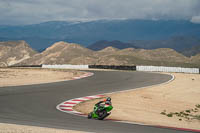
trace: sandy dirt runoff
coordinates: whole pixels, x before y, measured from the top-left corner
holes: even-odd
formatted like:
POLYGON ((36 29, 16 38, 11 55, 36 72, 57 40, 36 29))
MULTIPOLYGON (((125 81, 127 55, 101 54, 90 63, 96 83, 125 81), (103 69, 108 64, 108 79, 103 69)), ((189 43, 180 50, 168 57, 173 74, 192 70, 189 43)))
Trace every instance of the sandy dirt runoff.
MULTIPOLYGON (((200 88, 200 75, 196 74, 187 74, 173 73, 175 79, 171 82, 167 84, 160 85, 134 90, 106 95, 111 97, 114 108, 109 118, 113 119, 133 122, 146 124, 151 125, 156 125, 176 127, 183 128, 196 129, 200 130, 200 104, 200 88)), ((101 99, 96 99, 94 100, 88 101, 81 103, 74 107, 75 110, 82 112, 86 114, 93 110, 93 105, 101 99)))
POLYGON ((0 68, 0 87, 9 86, 15 86, 24 85, 37 84, 53 82, 63 81, 67 80, 71 80, 73 77, 82 75, 86 72, 74 71, 76 70, 52 69, 41 69, 39 68, 33 69, 27 68, 29 69, 18 69, 12 68, 14 69, 9 68, 9 69, 4 68, 0 68))
POLYGON ((49 128, 38 127, 30 126, 19 125, 11 124, 6 124, 0 123, 0 133, 84 133, 80 131, 66 130, 57 129, 49 128))

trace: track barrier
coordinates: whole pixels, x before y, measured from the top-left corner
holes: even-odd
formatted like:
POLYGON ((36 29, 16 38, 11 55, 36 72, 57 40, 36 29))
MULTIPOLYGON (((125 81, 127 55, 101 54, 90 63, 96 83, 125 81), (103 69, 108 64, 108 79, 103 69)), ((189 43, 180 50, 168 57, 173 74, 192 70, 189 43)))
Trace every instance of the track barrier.
POLYGON ((171 67, 157 66, 136 66, 136 71, 143 71, 158 72, 170 72, 185 73, 193 73, 198 74, 200 73, 200 69, 198 68, 189 68, 175 67, 171 67))
POLYGON ((122 70, 134 70, 135 71, 136 70, 136 66, 123 66, 119 65, 121 66, 109 65, 89 65, 89 68, 96 69, 109 69, 122 70))
POLYGON ((174 67, 156 66, 126 66, 118 65, 120 66, 114 65, 74 65, 66 64, 64 65, 17 65, 9 66, 10 68, 15 67, 36 67, 47 68, 64 69, 107 69, 122 70, 139 71, 159 72, 168 72, 185 73, 189 73, 200 74, 200 68, 192 68, 174 67))
POLYGON ((67 64, 69 65, 65 64, 67 65, 42 65, 42 68, 50 68, 63 69, 88 69, 88 65, 71 65, 67 64))
POLYGON ((9 68, 18 67, 42 67, 42 65, 11 65, 13 66, 8 66, 9 68))

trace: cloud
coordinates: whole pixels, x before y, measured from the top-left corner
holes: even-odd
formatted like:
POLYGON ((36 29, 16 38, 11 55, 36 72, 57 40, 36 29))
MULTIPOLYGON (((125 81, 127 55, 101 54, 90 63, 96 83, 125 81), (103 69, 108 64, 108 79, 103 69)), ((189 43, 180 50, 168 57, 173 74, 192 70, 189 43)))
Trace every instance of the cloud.
POLYGON ((59 20, 83 20, 106 19, 120 19, 124 18, 141 19, 191 19, 196 16, 200 15, 200 0, 124 0, 126 1, 120 0, 0 0, 0 24, 25 24, 38 23, 46 21, 59 20))

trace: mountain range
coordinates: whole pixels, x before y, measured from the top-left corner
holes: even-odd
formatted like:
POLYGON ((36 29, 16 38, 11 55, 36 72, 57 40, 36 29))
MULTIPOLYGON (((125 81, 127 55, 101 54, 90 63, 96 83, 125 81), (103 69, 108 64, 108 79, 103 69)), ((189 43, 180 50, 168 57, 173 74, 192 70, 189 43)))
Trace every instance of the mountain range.
POLYGON ((168 39, 164 40, 137 40, 128 42, 128 43, 115 40, 116 41, 108 41, 104 40, 98 41, 93 44, 89 45, 87 48, 94 50, 100 50, 110 46, 113 47, 120 49, 131 48, 138 48, 149 49, 166 48, 170 48, 175 50, 179 52, 188 57, 193 56, 199 53, 200 53, 200 39, 199 39, 195 37, 191 37, 175 36, 177 37, 172 37, 168 39))
POLYGON ((7 42, 0 42, 0 58, 1 66, 24 65, 29 65, 52 64, 87 64, 110 65, 147 65, 170 66, 194 67, 198 67, 200 64, 200 54, 191 57, 187 57, 179 53, 172 49, 168 48, 162 48, 151 50, 137 48, 127 48, 122 50, 115 48, 111 47, 107 47, 103 49, 98 51, 94 51, 84 47, 78 44, 72 43, 62 42, 64 41, 57 42, 43 51, 43 52, 39 53, 35 51, 24 41, 11 41, 7 42))
MULTIPOLYGON (((0 25, 0 41, 17 40, 24 40, 29 43, 32 48, 38 51, 42 51, 56 42, 61 41, 76 43, 80 44, 85 47, 100 41, 103 40, 107 40, 108 42, 112 42, 112 40, 117 40, 125 43, 126 46, 118 46, 126 48, 130 44, 136 47, 148 49, 161 48, 172 48, 178 51, 183 51, 196 45, 199 45, 200 29, 200 24, 196 24, 189 21, 183 20, 136 20, 129 19, 125 20, 101 20, 86 22, 77 22, 57 21, 53 21, 37 24, 28 25, 20 26, 8 26, 0 25)), ((98 50, 99 48, 95 49, 98 50)))

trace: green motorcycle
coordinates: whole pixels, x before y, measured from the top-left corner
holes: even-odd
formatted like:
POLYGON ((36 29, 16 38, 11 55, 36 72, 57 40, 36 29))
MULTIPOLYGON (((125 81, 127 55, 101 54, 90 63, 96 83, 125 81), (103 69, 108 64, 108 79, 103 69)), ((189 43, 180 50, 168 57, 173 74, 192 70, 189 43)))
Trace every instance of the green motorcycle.
POLYGON ((110 104, 97 104, 99 103, 95 104, 94 109, 93 111, 88 114, 88 119, 93 119, 91 118, 95 119, 102 120, 104 119, 112 113, 110 112, 113 108, 114 107, 110 104))

